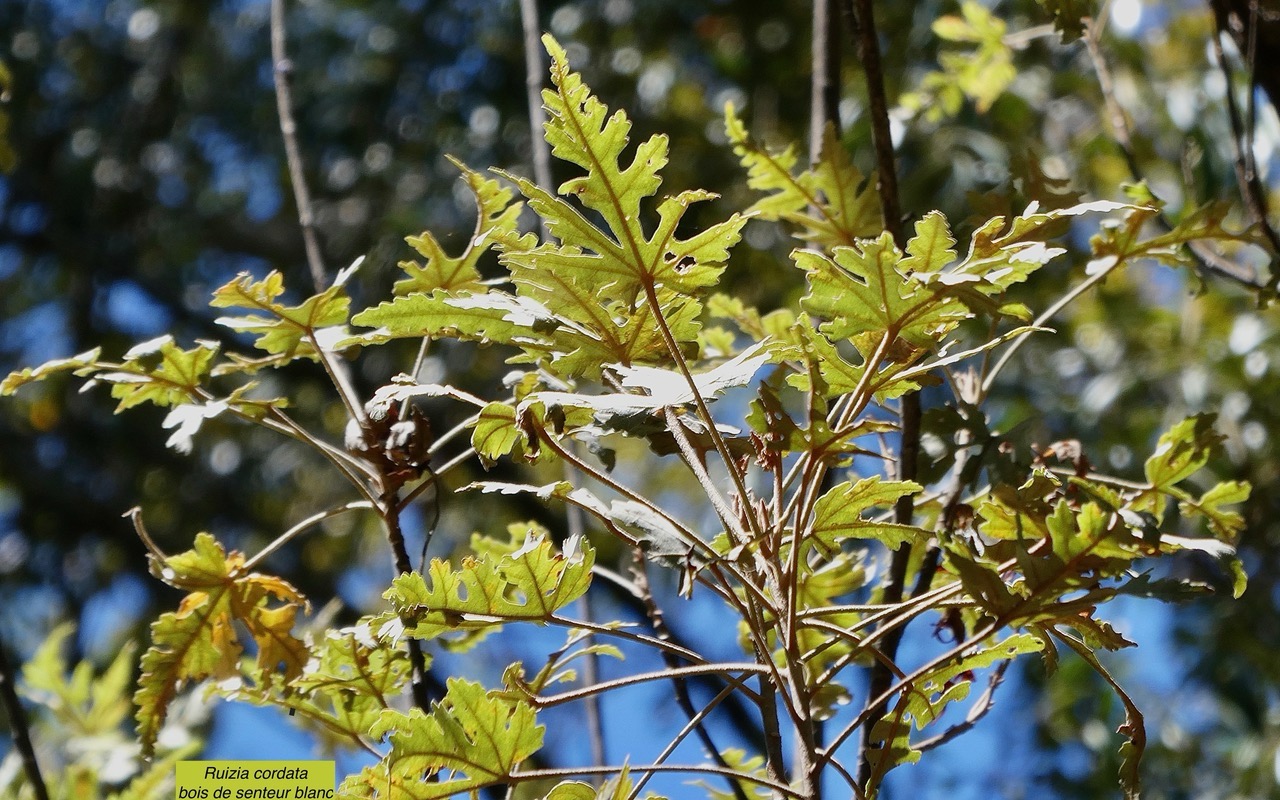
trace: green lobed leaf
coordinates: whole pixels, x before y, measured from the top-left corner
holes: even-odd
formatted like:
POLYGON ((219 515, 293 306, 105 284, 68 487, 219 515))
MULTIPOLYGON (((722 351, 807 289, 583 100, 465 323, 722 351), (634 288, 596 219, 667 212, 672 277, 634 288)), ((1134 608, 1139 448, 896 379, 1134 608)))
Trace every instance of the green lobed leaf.
POLYGON ((199 400, 202 383, 208 377, 219 348, 216 343, 201 343, 189 350, 184 350, 175 343, 172 336, 166 335, 139 344, 127 351, 123 363, 116 368, 101 370, 94 374, 93 380, 111 384, 111 396, 118 399, 117 412, 148 402, 161 407, 176 407, 199 400))
POLYGON ((893 549, 904 543, 923 541, 930 536, 929 532, 915 526, 869 520, 862 517, 862 512, 870 508, 891 506, 901 497, 921 491, 923 487, 911 481, 884 481, 878 476, 871 476, 855 483, 845 482, 834 487, 819 497, 814 506, 814 518, 810 531, 815 541, 828 553, 839 550, 840 543, 848 539, 874 539, 893 549))
POLYGON ((426 575, 415 572, 399 575, 384 595, 406 627, 406 634, 419 638, 433 638, 455 632, 464 633, 464 639, 486 634, 507 622, 523 621, 536 622, 545 621, 558 610, 582 595, 590 583, 594 552, 590 545, 575 539, 567 539, 563 551, 557 551, 544 530, 529 529, 520 548, 496 557, 482 554, 465 558, 457 570, 441 559, 433 559, 426 575))
MULTIPOLYGON (((855 246, 842 246, 834 249, 830 258, 815 251, 801 250, 792 253, 796 264, 808 273, 809 291, 801 301, 805 310, 826 320, 819 329, 834 340, 868 335, 878 338, 886 333, 917 348, 926 348, 936 342, 959 321, 970 315, 961 303, 939 294, 903 269, 904 258, 887 232, 876 239, 859 241, 855 246)), ((929 236, 931 245, 938 241, 929 236)))
POLYGON ((504 782, 522 763, 541 748, 546 727, 537 724, 535 711, 529 704, 512 700, 497 692, 486 692, 480 684, 456 678, 448 678, 446 696, 426 713, 414 707, 407 713, 384 709, 370 733, 388 740, 392 749, 379 763, 345 779, 337 796, 367 800, 437 800, 504 782), (442 776, 437 780, 423 780, 427 776, 442 776))
POLYGON ((420 292, 427 293, 440 289, 451 291, 464 290, 482 290, 481 276, 477 268, 478 260, 499 240, 517 234, 518 220, 524 204, 512 201, 513 192, 498 182, 472 170, 454 159, 449 160, 462 171, 462 177, 476 200, 478 214, 475 228, 461 255, 456 257, 448 255, 434 235, 428 231, 406 238, 407 243, 425 258, 425 263, 402 261, 398 265, 409 277, 394 284, 394 292, 398 295, 420 292))
POLYGON ((1213 452, 1225 438, 1214 429, 1215 414, 1199 414, 1180 421, 1160 437, 1154 452, 1144 463, 1144 473, 1147 480, 1156 491, 1166 490, 1193 474, 1204 466, 1213 452))
POLYGON ((234 330, 256 334, 255 346, 283 362, 298 358, 319 359, 314 340, 321 329, 341 326, 347 324, 350 302, 342 285, 337 283, 296 306, 287 306, 277 301, 285 290, 282 274, 273 270, 264 279, 256 280, 248 273, 242 273, 216 290, 210 303, 211 307, 248 309, 251 313, 243 316, 217 318, 217 322, 234 330))
POLYGON ((852 245, 858 239, 878 234, 884 228, 878 194, 873 183, 859 172, 830 124, 825 130, 818 163, 798 174, 793 171, 798 161, 797 148, 793 143, 781 151, 773 151, 753 141, 731 103, 725 109, 726 134, 747 173, 748 188, 769 193, 750 207, 745 215, 773 221, 784 221, 799 227, 798 237, 827 250, 842 245, 852 245))
POLYGON ((73 372, 87 368, 91 369, 97 362, 101 354, 101 348, 97 347, 71 357, 51 360, 37 367, 30 367, 10 373, 0 384, 0 396, 10 396, 19 388, 30 383, 40 382, 54 375, 64 372, 73 372))

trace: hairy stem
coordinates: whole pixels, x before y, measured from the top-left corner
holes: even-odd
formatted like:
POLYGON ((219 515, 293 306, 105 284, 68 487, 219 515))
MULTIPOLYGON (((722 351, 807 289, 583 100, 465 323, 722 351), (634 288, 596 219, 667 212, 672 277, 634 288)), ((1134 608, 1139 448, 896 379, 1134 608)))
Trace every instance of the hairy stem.
MULTIPOLYGON (((383 496, 380 509, 389 544, 393 552, 395 569, 399 575, 412 572, 412 563, 409 556, 401 527, 396 491, 388 491, 383 496)), ((406 638, 411 667, 411 689, 415 704, 424 712, 430 712, 431 695, 428 683, 426 660, 420 640, 411 636, 406 638)))

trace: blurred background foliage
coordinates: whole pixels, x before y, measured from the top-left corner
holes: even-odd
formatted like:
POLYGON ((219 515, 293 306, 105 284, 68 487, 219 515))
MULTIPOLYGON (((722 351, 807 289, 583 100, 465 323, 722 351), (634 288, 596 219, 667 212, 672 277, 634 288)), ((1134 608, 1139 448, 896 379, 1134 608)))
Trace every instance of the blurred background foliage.
MULTIPOLYGON (((168 330, 184 341, 222 336, 207 303, 211 290, 241 271, 283 270, 298 297, 309 283, 277 125, 265 1, 37 0, 0 4, 0 57, 8 71, 0 159, 11 170, 0 178, 0 373, 103 344, 109 354, 168 330)), ((1002 375, 990 424, 1024 447, 1077 437, 1098 470, 1134 477, 1157 431, 1189 413, 1217 409, 1227 441, 1214 478, 1245 478, 1255 485, 1242 547, 1252 584, 1240 602, 1222 594, 1182 607, 1124 604, 1118 623, 1144 646, 1111 660, 1150 711, 1149 797, 1280 797, 1280 521, 1280 408, 1280 342, 1275 311, 1230 281, 1141 265, 1114 276, 1057 320, 1059 335, 1036 338, 1002 375)), ((174 599, 145 574, 144 551, 121 512, 140 504, 152 534, 167 551, 183 550, 200 529, 251 553, 297 519, 348 499, 342 482, 307 454, 262 431, 210 423, 189 457, 166 450, 154 408, 114 416, 102 393, 52 381, 0 406, 0 640, 24 659, 61 619, 80 623, 72 654, 105 664, 174 599)), ((385 295, 410 251, 402 239, 427 228, 456 251, 470 234, 473 207, 444 157, 531 174, 519 12, 513 0, 307 0, 290 4, 288 20, 297 118, 329 271, 368 256, 356 285, 357 307, 385 295)), ((912 219, 938 207, 967 235, 975 223, 1058 193, 1117 200, 1131 170, 1115 140, 1088 47, 1059 41, 1044 7, 1030 0, 878 3, 905 206, 912 219)), ((807 139, 810 4, 799 0, 543 0, 542 19, 601 98, 634 116, 637 136, 669 132, 674 155, 663 191, 707 187, 740 208, 749 197, 723 132, 722 107, 733 101, 755 134, 774 144, 807 139)), ((1229 77, 1213 59, 1214 14, 1202 2, 1111 0, 1099 48, 1133 132, 1133 158, 1174 219, 1209 200, 1229 201, 1243 225, 1224 97, 1249 92, 1239 53, 1228 47, 1229 77)), ((1080 798, 1116 795, 1114 728, 1123 715, 1089 671, 1068 666, 1048 681, 1033 663, 1007 688, 982 737, 962 739, 897 778, 895 796, 1022 796, 1080 798)), ((393 566, 373 520, 333 519, 268 564, 312 595, 342 599, 341 620, 373 608, 393 566)), ((800 277, 784 264, 792 244, 781 230, 754 222, 729 267, 730 288, 766 310, 797 297, 800 277)), ((556 512, 444 497, 435 554, 524 517, 564 530, 556 512)), ((423 374, 481 391, 500 384, 503 353, 439 346, 423 374)), ((860 70, 842 31, 842 139, 865 172, 873 166, 860 70)), ((289 370, 299 418, 339 439, 344 416, 318 370, 289 370)), ((1085 275, 1083 260, 1065 257, 1040 274, 1019 299, 1040 310, 1085 275)), ((1254 147, 1265 186, 1277 186, 1279 127, 1268 97, 1260 91, 1254 147)), ((364 394, 409 365, 413 354, 386 349, 354 364, 364 394)), ((716 618, 697 604, 669 615, 678 633, 705 642, 716 618)), ((221 713, 212 721, 211 749, 234 756, 235 720, 221 713)), ((599 582, 598 615, 635 616, 635 610, 599 582)), ((579 755, 582 747, 553 729, 550 744, 579 755)), ((488 668, 442 657, 439 666, 476 671, 488 668)), ((454 424, 443 409, 431 421, 437 431, 454 424)), ((502 641, 497 653, 518 652, 529 643, 502 641)), ((1091 233, 1085 223, 1070 232, 1079 244, 1091 233)), ((420 545, 429 510, 413 526, 420 545)), ((634 713, 611 699, 605 713, 634 713)), ((681 503, 677 480, 664 490, 681 503)))

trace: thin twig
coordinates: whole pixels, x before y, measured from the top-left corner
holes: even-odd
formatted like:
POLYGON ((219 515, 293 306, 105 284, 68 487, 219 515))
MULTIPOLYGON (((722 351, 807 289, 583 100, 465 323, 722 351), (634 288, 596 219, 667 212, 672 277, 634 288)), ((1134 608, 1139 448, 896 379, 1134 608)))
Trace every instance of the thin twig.
POLYGON ((752 774, 705 764, 689 765, 649 764, 636 765, 592 767, 572 767, 517 771, 510 774, 509 778, 514 781, 527 781, 571 777, 581 775, 603 775, 618 774, 625 769, 631 773, 652 772, 706 774, 721 776, 734 781, 741 781, 767 788, 778 794, 798 800, 807 800, 804 796, 781 781, 752 774))
MULTIPOLYGON (((671 739, 654 761, 655 764, 664 764, 689 734, 695 731, 705 731, 704 719, 735 690, 732 686, 725 686, 702 710, 693 713, 691 702, 687 711, 690 718, 683 728, 671 739)), ((656 773, 652 772, 644 772, 632 789, 626 800, 636 800, 645 786, 656 773)), ((737 780, 728 780, 730 788, 736 800, 748 800, 746 793, 737 780)), ((733 769, 716 750, 709 750, 717 764, 726 769, 733 769)), ((706 740, 702 741, 706 746, 706 740)), ((686 691, 685 698, 688 700, 686 691)))
MULTIPOLYGON (((1071 289, 1037 317, 1032 326, 1034 328, 1041 328, 1068 305, 1104 279, 1121 264, 1125 263, 1126 259, 1121 258, 1099 271, 1071 289)), ((986 398, 999 374, 1018 350, 1029 338, 1033 331, 1028 331, 1015 339, 985 376, 982 382, 979 397, 979 402, 986 398)))
POLYGON ((699 664, 634 674, 593 685, 546 696, 532 695, 527 698, 530 705, 538 709, 550 707, 623 688, 651 681, 658 681, 678 677, 701 675, 722 675, 733 672, 769 674, 770 670, 765 666, 752 662, 725 662, 719 663, 699 664))
POLYGON ((297 137, 297 127, 292 111, 291 80, 294 66, 286 54, 285 6, 284 0, 272 0, 270 16, 271 45, 276 102, 282 136, 309 268, 316 292, 322 292, 326 287, 327 275, 317 238, 311 198, 307 187, 302 158, 297 137))
POLYGON ((138 506, 134 506, 121 515, 130 519, 137 534, 150 554, 162 565, 170 558, 154 541, 142 520, 142 509, 138 506))
MULTIPOLYGON (((704 717, 719 703, 721 697, 735 688, 731 685, 726 687, 715 700, 700 712, 695 712, 686 681, 682 676, 673 674, 672 681, 677 702, 688 717, 688 725, 658 759, 658 763, 664 762, 669 753, 692 727, 710 756, 721 767, 730 768, 703 722, 704 717)), ((647 564, 642 554, 637 551, 631 572, 638 599, 642 602, 656 638, 668 643, 672 637, 661 608, 653 595, 647 572, 647 564)), ((668 669, 673 669, 679 666, 674 656, 668 650, 661 650, 661 655, 668 669)), ((730 781, 730 788, 737 800, 749 800, 737 781, 730 781)), ((630 797, 638 797, 641 790, 652 774, 648 773, 640 778, 630 797)))
MULTIPOLYGON (((1126 115, 1117 98, 1109 66, 1101 51, 1100 44, 1102 21, 1086 20, 1083 37, 1098 80, 1112 133, 1134 181, 1141 182, 1145 180, 1144 172, 1137 159, 1126 115)), ((1257 279, 1256 275, 1245 274, 1238 265, 1231 262, 1202 242, 1192 242, 1187 245, 1189 251, 1195 259, 1200 272, 1228 279, 1253 290, 1264 290, 1269 288, 1257 279)), ((1162 208, 1156 219, 1165 231, 1172 231, 1175 227, 1162 208)))
POLYGON ((3 641, 0 641, 0 699, 7 714, 14 747, 20 756, 26 778, 37 800, 49 800, 49 793, 41 773, 35 750, 30 737, 30 729, 26 716, 16 692, 16 673, 8 659, 3 641))
MULTIPOLYGON (((368 510, 374 508, 373 504, 367 501, 354 501, 349 503, 311 515, 297 523, 279 536, 242 565, 241 571, 246 572, 251 571, 260 563, 301 532, 318 523, 335 516, 354 510, 368 510)), ((140 519, 135 519, 135 524, 140 524, 140 519)))

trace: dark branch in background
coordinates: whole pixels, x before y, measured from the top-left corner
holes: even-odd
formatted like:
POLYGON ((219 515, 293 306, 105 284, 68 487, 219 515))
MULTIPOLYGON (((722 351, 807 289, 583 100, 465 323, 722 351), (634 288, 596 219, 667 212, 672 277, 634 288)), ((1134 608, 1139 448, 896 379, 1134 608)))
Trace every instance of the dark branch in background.
MULTIPOLYGON (((1144 173, 1137 159, 1126 115, 1115 94, 1114 85, 1109 67, 1100 49, 1100 31, 1096 21, 1090 20, 1086 23, 1083 37, 1098 79, 1113 136, 1120 149, 1133 180, 1142 183, 1145 179, 1144 173)), ((1227 279, 1254 290, 1268 290, 1267 285, 1260 281, 1257 275, 1224 257, 1204 242, 1190 242, 1187 248, 1196 260, 1198 269, 1202 273, 1227 279)), ((1174 225, 1163 208, 1156 219, 1165 232, 1174 230, 1174 225)), ((1214 46, 1219 46, 1215 37, 1214 46)))
MULTIPOLYGON (((876 153, 878 188, 886 229, 900 250, 906 247, 885 85, 872 0, 843 0, 844 14, 849 25, 865 76, 873 144, 876 153)), ((898 480, 912 480, 916 477, 920 435, 921 406, 919 392, 910 392, 902 397, 900 411, 901 438, 897 474, 898 480)), ((893 675, 886 663, 894 660, 904 631, 900 627, 888 632, 881 647, 885 657, 871 668, 868 697, 880 697, 892 685, 893 675)), ((911 547, 906 543, 893 552, 882 602, 895 605, 902 600, 911 547)), ((865 784, 870 768, 866 750, 869 730, 887 710, 887 698, 868 714, 859 755, 858 784, 865 784)), ((915 503, 910 496, 903 496, 895 505, 895 521, 900 524, 911 524, 915 503)))
MULTIPOLYGON (((1213 50, 1226 84, 1225 98, 1231 127, 1235 171, 1241 194, 1250 217, 1260 228, 1272 249, 1272 262, 1269 287, 1273 289, 1280 283, 1280 271, 1276 265, 1276 260, 1280 255, 1280 237, 1270 223, 1267 193, 1258 175, 1252 146, 1254 119, 1254 102, 1251 95, 1256 91, 1252 83, 1252 52, 1246 56, 1251 79, 1248 89, 1250 96, 1249 106, 1250 118, 1247 127, 1244 121, 1234 93, 1234 84, 1230 68, 1224 54, 1220 34, 1212 36, 1213 50)), ((1250 36, 1250 51, 1255 47, 1253 40, 1250 36)))
MULTIPOLYGON (((555 189, 552 176, 550 147, 543 134, 546 118, 542 102, 543 76, 546 72, 543 60, 537 0, 520 0, 521 16, 525 51, 527 103, 530 123, 531 149, 535 182, 546 191, 554 193, 555 189)), ((542 237, 544 241, 549 239, 550 234, 543 219, 542 224, 542 237)))
MULTIPOLYGON (((549 193, 555 192, 551 168, 551 151, 543 133, 546 120, 541 94, 546 67, 542 58, 541 32, 537 0, 520 0, 522 30, 525 51, 527 103, 530 125, 531 146, 535 183, 549 193)), ((606 763, 606 749, 599 697, 593 694, 586 697, 584 703, 593 762, 600 767, 606 763)), ((585 529, 582 510, 575 506, 566 504, 566 520, 569 537, 582 537, 585 529)), ((591 685, 598 682, 599 660, 596 654, 585 655, 583 677, 586 684, 591 685)), ((582 617, 588 621, 593 621, 590 592, 581 597, 582 617)), ((564 479, 574 485, 578 484, 576 472, 571 464, 564 462, 564 479)), ((545 242, 552 236, 544 218, 540 221, 541 239, 545 242)))
MULTIPOLYGON (((666 643, 674 640, 665 622, 663 613, 653 596, 647 575, 647 565, 642 554, 637 551, 631 572, 637 591, 636 598, 642 603, 656 637, 666 643)), ((702 721, 696 725, 695 733, 715 763, 723 769, 733 769, 725 760, 702 721)), ((697 714, 689 693, 687 683, 682 676, 672 677, 677 703, 691 721, 697 714)), ((675 655, 663 649, 660 653, 667 668, 674 669, 680 665, 675 655)), ((729 785, 736 800, 748 800, 747 795, 737 781, 730 780, 729 785)))
POLYGON ((840 129, 838 105, 840 98, 840 56, 839 39, 832 30, 835 25, 833 0, 814 0, 812 29, 811 52, 812 60, 809 141, 809 160, 812 165, 820 160, 825 127, 829 122, 839 136, 840 129))
POLYGON ((24 711, 16 692, 16 673, 8 659, 3 642, 0 642, 0 700, 3 704, 8 718, 14 746, 20 756, 25 774, 37 800, 49 800, 48 790, 43 780, 34 748, 30 736, 29 728, 24 711))
POLYGON ((316 292, 323 292, 327 277, 317 237, 311 198, 307 187, 302 160, 297 138, 297 126, 292 113, 291 81, 293 66, 286 53, 286 41, 284 0, 272 0, 270 17, 271 43, 275 92, 281 132, 284 143, 287 163, 301 227, 308 264, 316 292))

